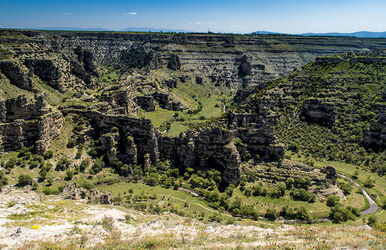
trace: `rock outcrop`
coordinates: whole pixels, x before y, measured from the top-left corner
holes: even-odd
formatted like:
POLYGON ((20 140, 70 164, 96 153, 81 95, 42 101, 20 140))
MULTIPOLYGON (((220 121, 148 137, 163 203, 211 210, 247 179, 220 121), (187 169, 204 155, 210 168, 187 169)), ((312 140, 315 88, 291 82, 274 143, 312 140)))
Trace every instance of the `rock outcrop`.
POLYGON ((179 56, 175 54, 173 54, 170 56, 170 60, 168 64, 168 68, 172 69, 173 70, 179 70, 181 67, 181 62, 179 56))
POLYGON ((139 107, 140 107, 145 110, 149 112, 155 110, 154 99, 152 96, 137 96, 135 99, 135 101, 139 107))
POLYGON ((185 109, 187 108, 183 106, 181 102, 173 100, 169 93, 165 93, 157 92, 153 94, 154 99, 157 100, 160 106, 165 109, 176 111, 180 111, 185 109))
POLYGON ((36 99, 35 103, 28 103, 26 97, 21 96, 15 99, 8 99, 4 101, 0 101, 0 121, 2 122, 0 125, 0 152, 15 151, 19 150, 22 146, 35 146, 36 151, 39 153, 44 153, 50 145, 52 141, 58 134, 61 128, 63 118, 61 112, 51 110, 44 101, 44 97, 40 96, 36 99))
POLYGON ((44 59, 26 59, 25 61, 25 65, 35 74, 43 81, 45 82, 52 87, 59 90, 63 90, 62 76, 62 72, 60 70, 58 66, 54 65, 54 63, 52 60, 44 59))
POLYGON ((74 182, 66 184, 62 194, 64 199, 77 200, 88 200, 89 202, 102 204, 109 205, 113 204, 113 198, 110 192, 103 192, 99 190, 94 189, 88 190, 84 188, 77 187, 76 183, 75 184, 74 182))
MULTIPOLYGON (((93 86, 94 66, 105 65, 118 65, 125 69, 132 68, 145 68, 149 70, 160 69, 164 63, 171 69, 180 71, 185 74, 196 75, 206 78, 212 76, 216 77, 218 85, 229 83, 231 88, 238 88, 242 86, 243 79, 239 75, 248 76, 248 81, 243 85, 248 86, 259 86, 263 83, 281 77, 310 62, 319 56, 350 52, 371 51, 380 41, 375 41, 371 39, 357 39, 347 42, 348 38, 336 37, 305 37, 283 36, 261 37, 212 34, 145 34, 123 33, 81 32, 54 32, 32 31, 19 31, 17 32, 28 38, 28 42, 37 45, 31 53, 25 53, 25 57, 29 58, 36 53, 49 51, 53 54, 63 54, 73 61, 72 70, 80 79, 93 86), (247 51, 244 56, 242 51, 247 51)), ((0 29, 0 36, 8 31, 0 29)), ((19 42, 25 42, 21 37, 19 42)), ((16 37, 14 43, 19 41, 16 37)), ((328 59, 318 59, 322 61, 328 59)))
POLYGON ((23 65, 22 65, 15 61, 9 60, 2 60, 4 61, 0 61, 0 71, 10 80, 11 84, 12 84, 22 89, 33 91, 34 85, 32 81, 32 72, 26 69, 23 69, 23 65))
POLYGON ((336 113, 334 104, 330 103, 323 102, 317 99, 309 99, 311 100, 306 100, 303 105, 302 114, 305 118, 307 121, 316 122, 322 125, 332 126, 334 124, 335 120, 336 113))

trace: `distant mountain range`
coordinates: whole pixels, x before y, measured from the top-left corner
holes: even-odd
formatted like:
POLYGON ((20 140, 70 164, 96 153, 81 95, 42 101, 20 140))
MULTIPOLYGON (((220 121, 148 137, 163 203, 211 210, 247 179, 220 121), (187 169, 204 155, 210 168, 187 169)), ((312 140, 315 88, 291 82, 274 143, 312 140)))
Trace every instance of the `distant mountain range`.
POLYGON ((70 27, 34 27, 32 28, 27 28, 25 29, 42 30, 51 30, 68 31, 112 31, 112 30, 100 28, 88 28, 70 27))
POLYGON ((71 31, 114 31, 143 32, 167 32, 184 33, 193 32, 191 31, 175 29, 162 28, 142 27, 128 27, 120 30, 116 30, 100 28, 89 28, 69 27, 34 27, 30 28, 25 29, 42 30, 50 30, 71 31))
POLYGON ((164 28, 166 29, 161 28, 143 27, 129 27, 125 28, 118 31, 124 31, 141 32, 169 32, 184 33, 188 33, 193 31, 182 30, 176 29, 170 29, 164 28))
MULTIPOLYGON (((169 33, 167 32, 180 33, 190 33, 195 31, 182 30, 178 29, 161 28, 143 27, 129 27, 119 30, 115 30, 100 28, 90 28, 68 27, 31 27, 27 28, 21 28, 21 29, 44 30, 51 30, 74 31, 116 31, 139 32, 162 32, 169 33)), ((264 34, 266 35, 281 34, 309 36, 346 36, 366 38, 386 38, 386 31, 380 32, 361 31, 357 32, 347 33, 332 32, 326 33, 304 33, 300 34, 282 33, 266 31, 256 31, 248 34, 264 34)))
MULTIPOLYGON (((382 32, 376 32, 362 31, 358 31, 360 32, 346 33, 333 32, 329 33, 311 33, 293 34, 290 35, 294 35, 313 36, 349 36, 353 37, 372 38, 386 38, 386 31, 382 32)), ((280 33, 265 31, 257 31, 252 33, 259 34, 286 34, 284 33, 280 33)))

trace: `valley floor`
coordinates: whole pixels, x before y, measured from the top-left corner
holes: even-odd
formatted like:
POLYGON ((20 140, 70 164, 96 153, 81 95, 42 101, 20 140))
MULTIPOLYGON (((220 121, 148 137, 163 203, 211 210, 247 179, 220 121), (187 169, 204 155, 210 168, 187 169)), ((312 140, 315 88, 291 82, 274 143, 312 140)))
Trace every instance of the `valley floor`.
POLYGON ((26 188, 18 189, 8 186, 0 194, 0 249, 17 249, 21 248, 31 249, 44 247, 81 248, 183 248, 217 249, 222 248, 312 248, 327 248, 344 247, 348 249, 360 248, 377 249, 386 249, 386 238, 384 233, 374 230, 370 227, 362 224, 361 219, 355 222, 337 225, 329 223, 314 225, 289 225, 275 222, 243 220, 238 220, 232 224, 201 221, 187 217, 183 217, 167 212, 159 214, 149 214, 120 206, 109 206, 88 204, 84 201, 62 200, 61 196, 48 196, 40 195, 26 188))

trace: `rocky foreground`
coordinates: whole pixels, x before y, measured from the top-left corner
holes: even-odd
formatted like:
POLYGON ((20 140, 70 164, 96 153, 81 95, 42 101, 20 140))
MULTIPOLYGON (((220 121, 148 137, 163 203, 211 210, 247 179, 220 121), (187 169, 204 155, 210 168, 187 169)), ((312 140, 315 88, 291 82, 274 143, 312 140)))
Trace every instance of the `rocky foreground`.
POLYGON ((348 225, 334 225, 330 224, 314 226, 310 225, 289 225, 264 221, 256 221, 242 220, 230 225, 198 221, 187 217, 182 217, 169 213, 164 213, 159 215, 143 213, 118 206, 89 204, 84 200, 77 201, 65 200, 58 196, 42 196, 26 188, 16 190, 12 187, 6 187, 0 194, 0 247, 5 249, 50 247, 56 246, 70 248, 91 248, 122 247, 152 248, 156 246, 164 248, 235 248, 239 247, 246 248, 288 247, 293 248, 326 248, 343 247, 347 249, 365 248, 376 249, 383 249, 386 245, 384 234, 358 222, 348 225))

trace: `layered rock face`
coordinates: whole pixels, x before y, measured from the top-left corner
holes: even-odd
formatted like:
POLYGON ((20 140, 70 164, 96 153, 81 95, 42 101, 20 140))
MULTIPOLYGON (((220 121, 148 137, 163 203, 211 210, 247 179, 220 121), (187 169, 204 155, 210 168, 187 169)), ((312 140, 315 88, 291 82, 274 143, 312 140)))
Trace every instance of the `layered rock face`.
POLYGON ((277 140, 273 133, 274 117, 268 117, 249 114, 231 114, 217 125, 206 128, 199 131, 190 131, 182 134, 178 137, 169 137, 161 135, 148 119, 133 118, 122 115, 109 115, 94 111, 71 110, 75 113, 79 113, 92 120, 93 136, 101 138, 102 148, 108 163, 113 164, 115 159, 120 159, 123 163, 144 165, 155 164, 159 161, 167 159, 175 166, 183 170, 189 167, 197 169, 216 168, 222 172, 223 180, 227 183, 238 183, 241 177, 241 158, 245 153, 261 155, 261 159, 270 160, 284 158, 284 147, 277 140), (245 146, 235 144, 235 138, 241 138, 245 146))
POLYGON ((311 100, 306 100, 303 105, 302 114, 305 118, 307 120, 313 122, 317 122, 317 123, 326 125, 331 127, 335 121, 336 112, 335 109, 335 105, 332 103, 328 103, 315 99, 309 99, 311 100))
POLYGON ((23 146, 35 146, 36 151, 40 153, 44 153, 50 145, 52 141, 58 134, 62 125, 62 114, 58 111, 54 111, 48 108, 42 96, 37 98, 36 102, 29 104, 24 96, 20 96, 19 98, 13 99, 9 99, 5 101, 0 101, 0 119, 2 123, 0 125, 0 152, 14 151, 18 150, 23 146))
POLYGON ((28 90, 32 90, 34 86, 33 82, 32 81, 32 72, 29 71, 25 69, 23 69, 23 66, 19 64, 19 63, 12 60, 2 60, 4 61, 0 61, 0 71, 9 79, 11 83, 17 86, 22 89, 28 90))
MULTIPOLYGON (((152 70, 160 68, 164 65, 174 71, 181 71, 189 75, 202 77, 205 82, 212 82, 218 85, 228 85, 233 88, 238 88, 250 86, 264 86, 265 82, 276 79, 289 73, 319 56, 355 51, 371 51, 380 41, 375 39, 351 39, 335 37, 304 37, 288 36, 262 37, 204 34, 178 34, 174 35, 162 34, 151 34, 80 32, 55 32, 19 31, 33 43, 40 47, 41 51, 50 51, 50 53, 64 55, 71 61, 70 65, 63 63, 63 71, 71 72, 91 86, 95 75, 95 66, 102 65, 118 65, 124 68, 145 68, 152 70)), ((34 53, 41 53, 35 49, 34 53)), ((31 56, 25 53, 24 57, 31 56)))

